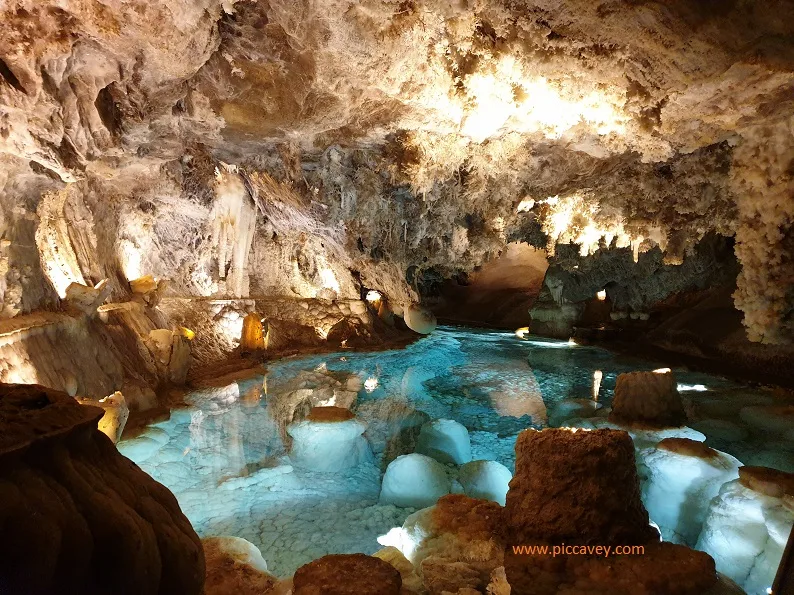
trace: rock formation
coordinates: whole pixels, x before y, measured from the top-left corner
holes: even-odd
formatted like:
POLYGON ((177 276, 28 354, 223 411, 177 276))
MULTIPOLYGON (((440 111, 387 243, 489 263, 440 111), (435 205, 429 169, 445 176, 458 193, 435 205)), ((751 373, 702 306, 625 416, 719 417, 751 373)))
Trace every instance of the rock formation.
POLYGON ((204 578, 204 556, 199 539, 171 493, 118 453, 109 438, 96 429, 103 410, 94 406, 80 406, 70 396, 38 386, 0 386, 0 456, 3 470, 0 479, 3 537, 0 547, 0 591, 25 595, 72 592, 89 594, 202 593, 204 578))
POLYGON ((327 555, 298 569, 293 578, 293 595, 399 595, 402 582, 399 572, 391 565, 377 558, 360 554, 327 555))
POLYGON ((433 325, 414 323, 413 303, 427 301, 451 278, 461 279, 505 251, 509 242, 526 242, 553 257, 548 279, 569 309, 606 286, 618 314, 643 316, 669 298, 684 299, 700 286, 707 267, 697 242, 717 234, 734 242, 740 273, 721 256, 711 280, 733 292, 750 341, 789 345, 791 296, 784 289, 791 272, 791 248, 785 225, 792 212, 790 167, 794 65, 790 39, 794 10, 789 0, 768 4, 596 4, 585 0, 539 1, 523 6, 498 1, 456 6, 434 0, 370 3, 219 0, 116 3, 12 1, 0 8, 4 31, 0 39, 0 189, 0 311, 4 318, 58 306, 63 298, 93 308, 86 293, 78 299, 75 288, 100 289, 116 302, 135 294, 152 306, 158 302, 174 316, 200 321, 201 358, 213 356, 211 336, 236 345, 240 331, 226 316, 206 316, 211 300, 279 299, 359 300, 372 288, 422 333, 433 325))

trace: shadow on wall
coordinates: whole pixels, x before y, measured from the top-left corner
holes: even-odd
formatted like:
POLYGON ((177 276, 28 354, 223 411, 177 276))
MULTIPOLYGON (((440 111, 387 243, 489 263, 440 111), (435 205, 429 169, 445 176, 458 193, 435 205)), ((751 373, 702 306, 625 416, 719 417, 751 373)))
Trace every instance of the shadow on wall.
POLYGON ((523 243, 510 243, 499 257, 485 264, 462 280, 446 280, 440 289, 440 295, 432 309, 441 321, 512 329, 529 325, 529 311, 540 292, 548 264, 545 251, 523 243))

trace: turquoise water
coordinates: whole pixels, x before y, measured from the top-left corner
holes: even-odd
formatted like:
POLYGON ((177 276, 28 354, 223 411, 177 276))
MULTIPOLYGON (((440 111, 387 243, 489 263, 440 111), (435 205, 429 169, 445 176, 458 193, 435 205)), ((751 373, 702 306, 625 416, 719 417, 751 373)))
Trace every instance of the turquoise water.
MULTIPOLYGON (((235 535, 257 544, 274 575, 287 576, 304 563, 328 553, 361 552, 372 553, 380 549, 377 538, 400 524, 412 510, 377 504, 382 473, 390 459, 411 451, 417 430, 426 420, 442 418, 457 420, 470 431, 473 459, 497 460, 513 470, 515 437, 524 428, 563 424, 569 418, 595 416, 599 407, 610 404, 617 374, 628 371, 657 369, 665 364, 614 354, 600 348, 532 337, 522 339, 509 332, 444 327, 402 350, 364 353, 344 352, 268 362, 267 368, 187 395, 190 407, 173 412, 170 420, 150 426, 141 436, 120 442, 119 449, 173 491, 200 536, 235 535), (348 471, 328 474, 292 468, 287 455, 285 428, 292 419, 300 419, 312 404, 348 406, 368 427, 366 436, 375 458, 348 471), (597 398, 592 397, 594 372, 601 371, 602 379, 597 398), (342 385, 358 391, 339 392, 342 385)), ((771 392, 708 374, 673 369, 695 426, 707 436, 707 443, 736 456, 746 464, 768 464, 794 472, 792 444, 769 443, 742 423, 737 413, 743 405, 774 403, 771 392)))

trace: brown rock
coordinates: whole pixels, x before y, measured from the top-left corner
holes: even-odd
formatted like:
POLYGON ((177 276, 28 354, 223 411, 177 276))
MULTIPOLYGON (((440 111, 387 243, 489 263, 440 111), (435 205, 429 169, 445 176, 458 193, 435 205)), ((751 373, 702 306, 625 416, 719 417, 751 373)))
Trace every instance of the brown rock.
POLYGON ((432 520, 433 526, 438 533, 452 533, 466 541, 480 540, 485 541, 493 539, 501 541, 503 532, 503 509, 498 503, 488 500, 472 498, 461 494, 449 494, 440 498, 432 511, 432 520))
POLYGON ((201 543, 170 492, 117 452, 110 439, 96 429, 104 410, 90 406, 81 406, 66 394, 32 385, 1 385, 0 390, 0 524, 3 528, 0 543, 0 593, 31 595, 53 593, 108 594, 201 594, 204 580, 204 559, 201 543))
POLYGON ((751 466, 744 466, 739 468, 739 482, 747 488, 759 493, 774 497, 782 498, 785 496, 794 497, 794 474, 770 468, 751 466))
POLYGON ((255 312, 251 312, 244 317, 240 343, 240 347, 243 352, 256 351, 264 350, 266 346, 264 328, 261 315, 255 312))
POLYGON ((635 372, 620 374, 617 379, 611 413, 609 417, 610 421, 623 424, 640 424, 652 427, 679 427, 686 422, 686 414, 678 391, 674 375, 669 371, 635 372))
POLYGON ((660 441, 657 446, 660 449, 686 456, 695 457, 706 460, 710 460, 720 457, 719 452, 707 446, 702 442, 688 438, 670 437, 660 441))
POLYGON ((399 595, 402 584, 400 573, 388 563, 380 559, 362 554, 346 554, 342 555, 327 555, 301 567, 296 572, 293 579, 293 595, 399 595))
POLYGON ((256 547, 243 539, 232 537, 213 537, 202 540, 206 561, 206 578, 204 595, 264 595, 270 592, 278 580, 267 572, 265 563, 256 547))
POLYGON ((656 539, 656 531, 649 526, 649 517, 641 501, 632 440, 626 432, 606 429, 589 431, 562 429, 547 429, 542 431, 526 430, 520 434, 516 446, 516 473, 510 483, 504 516, 510 545, 550 543, 614 545, 643 544, 656 539))
POLYGON ((702 595, 717 584, 718 579, 713 559, 706 554, 680 545, 659 542, 647 544, 634 554, 602 556, 597 557, 580 555, 560 556, 542 556, 516 555, 511 550, 506 552, 505 561, 506 571, 513 593, 523 595, 546 595, 584 593, 609 593, 613 595, 702 595))
POLYGON ((306 419, 316 422, 333 422, 349 420, 355 418, 355 415, 349 409, 333 406, 329 406, 325 407, 313 407, 306 419))

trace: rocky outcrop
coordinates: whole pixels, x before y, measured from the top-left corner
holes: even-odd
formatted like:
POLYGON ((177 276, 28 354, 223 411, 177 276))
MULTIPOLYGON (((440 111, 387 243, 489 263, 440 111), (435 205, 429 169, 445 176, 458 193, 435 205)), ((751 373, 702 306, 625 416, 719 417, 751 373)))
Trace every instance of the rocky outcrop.
POLYGON ((621 424, 635 424, 658 428, 683 426, 687 419, 674 375, 670 369, 659 369, 661 370, 624 373, 618 376, 615 387, 615 392, 609 417, 610 421, 621 424))
POLYGON ((278 580, 268 573, 267 565, 260 552, 253 544, 244 539, 236 537, 210 537, 202 540, 206 566, 206 579, 204 587, 204 595, 264 595, 271 593, 278 580))
POLYGON ((97 421, 104 415, 100 408, 79 405, 67 395, 38 386, 0 385, 0 489, 0 523, 4 528, 0 551, 0 590, 5 593, 30 595, 53 593, 118 594, 201 594, 204 581, 204 556, 200 542, 173 495, 118 452, 109 438, 97 430, 97 421))
POLYGON ((297 570, 293 578, 293 595, 399 595, 402 584, 400 573, 392 566, 381 559, 361 554, 349 554, 347 555, 328 555, 303 566, 297 570))
POLYGON ((529 430, 521 433, 516 444, 516 470, 508 492, 505 511, 505 520, 512 542, 518 544, 554 543, 581 544, 644 544, 656 539, 656 531, 650 527, 648 515, 640 499, 639 481, 634 460, 634 446, 628 434, 620 431, 605 430, 548 429, 541 431, 529 430))
POLYGON ((507 579, 515 593, 538 595, 587 592, 683 594, 718 593, 731 592, 718 582, 714 562, 707 554, 669 543, 660 543, 657 531, 649 525, 648 515, 641 501, 632 441, 626 432, 612 430, 547 429, 542 431, 527 430, 518 436, 516 472, 511 484, 504 513, 506 543, 504 563, 507 579), (636 548, 616 555, 615 546, 636 548), (585 549, 589 546, 601 546, 602 552, 585 549), (532 547, 549 546, 548 552, 532 547), (612 556, 603 552, 609 546, 612 556))

